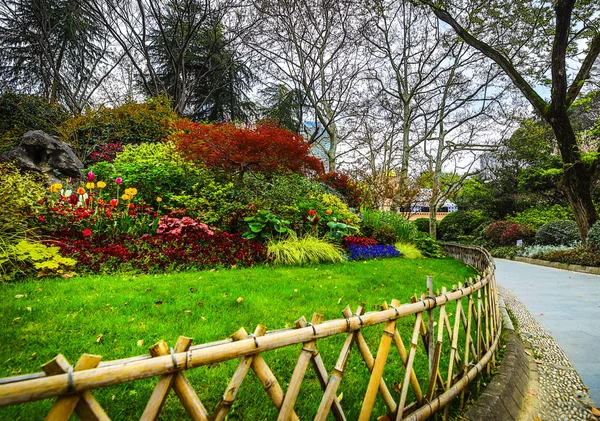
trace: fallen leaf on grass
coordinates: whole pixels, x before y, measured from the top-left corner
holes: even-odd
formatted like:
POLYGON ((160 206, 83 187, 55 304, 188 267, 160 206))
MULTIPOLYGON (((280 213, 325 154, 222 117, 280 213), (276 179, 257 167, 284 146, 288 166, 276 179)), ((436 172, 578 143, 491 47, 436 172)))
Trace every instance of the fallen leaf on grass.
POLYGON ((192 293, 194 293, 198 290, 197 289, 192 287, 190 289, 189 287, 189 291, 192 293))
POLYGON ((13 319, 13 324, 17 324, 20 320, 21 317, 17 317, 13 319))
POLYGON ((38 293, 43 291, 43 289, 41 288, 39 288, 35 291, 38 293))
POLYGON ((203 306, 204 304, 204 302, 203 301, 199 301, 197 304, 197 306, 203 306))
POLYGON ((592 414, 596 416, 600 416, 600 410, 594 407, 592 407, 591 410, 592 414))
POLYGON ((154 304, 156 307, 161 306, 163 303, 163 301, 159 300, 160 301, 156 301, 154 304))
POLYGON ((103 336, 103 334, 99 334, 96 338, 96 343, 100 343, 101 340, 103 336))
POLYGON ((534 389, 530 389, 529 392, 529 394, 533 395, 531 396, 535 396, 539 393, 534 389))
POLYGON ((189 314, 193 313, 192 312, 191 310, 184 310, 184 313, 189 314))
POLYGON ((341 402, 343 398, 343 392, 336 398, 338 398, 338 402, 341 402))
POLYGON ((243 301, 243 297, 239 296, 241 297, 239 297, 236 299, 237 303, 242 303, 243 301))
POLYGON ((14 296, 16 297, 14 298, 18 299, 24 297, 24 295, 22 294, 18 294, 14 296))
POLYGON ((139 347, 143 346, 144 342, 144 341, 145 340, 142 339, 138 340, 136 344, 137 344, 138 348, 139 347))
POLYGON ((33 352, 29 358, 29 360, 34 360, 38 357, 37 356, 36 352, 33 352))
POLYGON ((343 297, 340 297, 337 303, 339 305, 341 302, 343 297))

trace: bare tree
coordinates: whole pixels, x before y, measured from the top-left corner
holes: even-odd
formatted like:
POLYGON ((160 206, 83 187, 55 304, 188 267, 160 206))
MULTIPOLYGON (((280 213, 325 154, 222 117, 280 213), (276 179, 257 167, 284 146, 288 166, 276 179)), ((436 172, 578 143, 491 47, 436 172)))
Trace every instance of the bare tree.
POLYGON ((314 117, 314 125, 306 128, 310 143, 322 148, 327 158, 329 170, 336 170, 338 158, 343 152, 340 147, 345 141, 351 131, 343 124, 348 111, 357 94, 356 85, 367 58, 360 52, 360 46, 356 41, 355 14, 357 10, 357 4, 350 0, 304 0, 296 1, 290 0, 276 1, 267 0, 255 3, 261 24, 257 27, 249 46, 261 59, 264 69, 270 77, 287 86, 289 90, 301 90, 305 95, 310 112, 314 117))

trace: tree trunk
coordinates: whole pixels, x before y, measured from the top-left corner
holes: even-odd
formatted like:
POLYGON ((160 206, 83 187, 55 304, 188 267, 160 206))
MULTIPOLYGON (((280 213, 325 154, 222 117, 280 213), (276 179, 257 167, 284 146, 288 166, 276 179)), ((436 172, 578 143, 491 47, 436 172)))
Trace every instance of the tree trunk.
POLYGON ((576 137, 565 107, 556 107, 549 112, 547 119, 553 130, 557 141, 563 162, 564 172, 561 182, 561 187, 564 191, 574 213, 582 241, 585 246, 588 230, 599 218, 591 196, 592 172, 582 160, 579 148, 577 147, 576 137))
POLYGON ((434 239, 437 239, 437 220, 436 218, 437 214, 437 210, 435 206, 434 204, 434 206, 430 206, 429 217, 429 232, 430 236, 434 239))

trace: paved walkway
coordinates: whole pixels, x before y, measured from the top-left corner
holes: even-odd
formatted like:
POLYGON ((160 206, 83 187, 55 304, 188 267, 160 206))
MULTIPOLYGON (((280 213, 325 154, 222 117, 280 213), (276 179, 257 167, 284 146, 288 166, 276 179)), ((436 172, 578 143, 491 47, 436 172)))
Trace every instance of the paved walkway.
POLYGON ((495 258, 497 268, 496 277, 499 284, 514 293, 536 319, 552 336, 565 352, 586 386, 589 387, 589 393, 596 405, 600 407, 600 276, 573 272, 495 258))

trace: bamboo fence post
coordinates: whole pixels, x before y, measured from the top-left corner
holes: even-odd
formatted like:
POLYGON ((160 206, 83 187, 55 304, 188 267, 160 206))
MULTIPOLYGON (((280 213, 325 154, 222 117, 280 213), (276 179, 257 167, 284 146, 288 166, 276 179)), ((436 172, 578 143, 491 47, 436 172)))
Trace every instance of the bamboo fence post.
MULTIPOLYGON (((467 320, 466 333, 465 356, 463 361, 464 365, 463 373, 463 377, 467 374, 469 367, 469 357, 470 345, 472 345, 471 330, 471 325, 473 309, 473 302, 472 295, 469 295, 468 299, 467 310, 467 320)), ((465 390, 463 390, 461 394, 461 398, 460 402, 461 408, 463 408, 465 399, 465 390)))
MULTIPOLYGON (((284 393, 276 378, 262 356, 259 354, 255 354, 251 366, 253 370, 262 384, 264 389, 278 410, 281 408, 284 398, 284 393)), ((293 410, 289 418, 293 421, 299 421, 299 419, 293 410)), ((241 332, 240 337, 248 338, 249 336, 242 327, 239 332, 241 332)))
MULTIPOLYGON (((192 420, 208 421, 209 417, 208 412, 196 394, 192 386, 184 373, 176 372, 172 380, 172 389, 173 389, 192 420)), ((156 358, 170 354, 170 349, 164 341, 161 341, 149 349, 151 355, 156 358)), ((189 346, 187 343, 193 340, 190 338, 182 337, 179 342, 182 347, 189 346)), ((173 361, 173 365, 176 366, 176 361, 173 361)))
MULTIPOLYGON (((162 375, 154 389, 152 394, 140 419, 140 421, 153 421, 157 418, 165 402, 177 374, 162 375)), ((169 349, 167 345, 164 341, 161 341, 149 348, 150 354, 154 356, 165 355, 169 354, 169 349)), ((174 351, 177 352, 184 352, 188 350, 192 342, 191 338, 180 336, 177 341, 174 351)))
MULTIPOLYGON (((317 421, 324 421, 327 417, 330 411, 332 404, 334 405, 334 416, 338 419, 335 413, 335 401, 337 401, 336 393, 343 376, 348 358, 353 344, 355 341, 356 337, 360 331, 349 332, 347 336, 333 371, 324 391, 324 395, 321 401, 314 420, 317 421)), ((347 318, 351 317, 352 313, 348 305, 342 312, 343 316, 347 318)), ((360 306, 354 314, 359 316, 364 313, 364 309, 360 306)), ((342 412, 342 416, 345 418, 342 412)), ((339 406, 339 401, 337 403, 339 406)))
MULTIPOLYGON (((400 334, 399 333, 397 327, 394 332, 394 342, 398 351, 399 351, 404 366, 406 370, 408 359, 408 353, 405 346, 400 334)), ((423 394, 414 369, 411 368, 410 373, 410 382, 414 392, 418 405, 421 405, 423 402, 423 394)), ((386 310, 388 309, 387 303, 384 303, 383 309, 386 310)))
MULTIPOLYGON (((93 419, 104 420, 109 420, 109 418, 90 392, 87 391, 80 394, 58 397, 45 419, 49 421, 67 421, 78 407, 77 414, 84 421, 93 419)), ((71 371, 71 366, 61 354, 54 359, 43 366, 43 370, 49 375, 61 374, 71 371)), ((72 371, 80 371, 97 367, 103 357, 89 354, 83 354, 78 361, 72 371)))
MULTIPOLYGON (((453 385, 455 356, 458 355, 458 341, 461 318, 462 306, 461 304, 462 298, 458 298, 456 306, 456 311, 454 325, 452 336, 451 353, 449 363, 447 379, 446 390, 449 390, 453 385)), ((444 421, 447 418, 448 406, 446 406, 443 416, 444 421)))
MULTIPOLYGON (((232 377, 222 398, 214 410, 210 421, 220 421, 224 420, 235 399, 245 377, 246 376, 255 357, 254 355, 242 357, 234 374, 232 377)), ((257 337, 263 336, 266 332, 266 327, 262 325, 258 325, 254 332, 254 336, 257 337)), ((233 340, 236 341, 244 338, 242 332, 239 330, 232 335, 233 340)))
POLYGON ((482 309, 481 290, 477 290, 477 301, 476 324, 477 322, 476 329, 477 344, 476 347, 477 352, 476 363, 480 360, 482 353, 482 309))
MULTIPOLYGON (((389 350, 396 326, 396 318, 387 322, 384 329, 384 333, 381 339, 377 354, 363 403, 359 417, 359 421, 365 421, 369 420, 374 404, 380 382, 381 382, 389 350)), ((400 305, 399 301, 395 299, 392 302, 392 306, 396 307, 400 305)))
POLYGON ((418 313, 416 319, 411 340, 410 351, 401 392, 401 395, 397 410, 396 417, 396 421, 402 420, 408 391, 408 386, 410 379, 410 372, 412 369, 416 352, 418 346, 418 342, 419 332, 422 321, 422 313, 418 313))
POLYGON ((433 399, 436 389, 435 387, 436 383, 436 379, 440 362, 441 356, 443 337, 444 329, 444 325, 443 321, 446 313, 445 310, 445 304, 440 307, 440 312, 438 325, 438 329, 437 340, 435 345, 435 349, 433 355, 433 359, 430 359, 430 362, 434 362, 430 374, 429 381, 427 393, 427 400, 430 401, 433 399))
MULTIPOLYGON (((302 351, 293 373, 278 416, 278 421, 287 421, 292 411, 308 366, 316 350, 316 340, 303 343, 302 351)), ((323 315, 316 313, 312 316, 311 325, 319 325, 323 319, 323 315)), ((297 328, 307 327, 307 323, 306 320, 303 315, 302 318, 295 322, 297 328)))
MULTIPOLYGON (((429 369, 429 377, 432 377, 433 371, 433 363, 434 363, 433 359, 435 350, 434 337, 434 325, 433 308, 429 308, 427 312, 428 319, 427 332, 428 355, 429 369)), ((427 293, 428 297, 433 297, 433 276, 427 276, 427 293)))
MULTIPOLYGON (((361 331, 358 331, 356 338, 356 343, 360 353, 362 357, 365 362, 370 373, 372 373, 375 361, 374 357, 370 351, 368 346, 361 331)), ((396 403, 385 383, 384 379, 382 377, 379 387, 379 391, 387 407, 390 412, 395 412, 396 408, 396 403)))
MULTIPOLYGON (((430 348, 431 345, 434 345, 432 339, 430 342, 429 334, 428 330, 423 319, 421 316, 420 333, 423 343, 424 349, 429 361, 433 358, 430 348)), ((438 371, 436 374, 436 380, 440 387, 444 388, 444 383, 440 373, 438 371)), ((411 297, 411 302, 415 303, 419 301, 416 296, 411 297)), ((426 297, 422 296, 422 301, 423 303, 426 297)), ((432 319, 433 322, 433 316, 432 319)))

